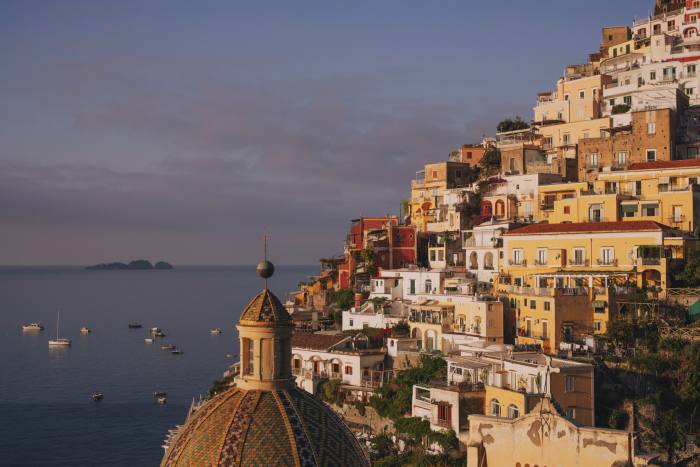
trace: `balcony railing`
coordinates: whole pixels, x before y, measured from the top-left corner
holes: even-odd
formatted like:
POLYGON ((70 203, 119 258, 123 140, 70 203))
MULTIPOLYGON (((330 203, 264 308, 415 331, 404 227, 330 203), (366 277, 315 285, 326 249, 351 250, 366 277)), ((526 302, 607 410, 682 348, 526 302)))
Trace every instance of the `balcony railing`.
POLYGON ((671 223, 681 223, 685 221, 685 216, 683 215, 679 215, 677 216, 672 216, 668 218, 668 222, 671 223))
POLYGON ((527 265, 527 261, 524 259, 519 261, 511 259, 508 262, 509 265, 514 266, 525 266, 527 265))
POLYGON ((578 259, 572 258, 568 260, 568 264, 571 266, 589 266, 589 260, 587 259, 578 259))
POLYGON ((641 258, 642 265, 660 265, 661 263, 661 258, 657 258, 647 257, 645 258, 641 258))
POLYGON ((600 258, 596 260, 596 264, 600 265, 601 266, 618 266, 618 259, 602 259, 600 258))
POLYGON ((543 203, 540 205, 540 209, 544 211, 549 211, 554 210, 554 203, 543 203))

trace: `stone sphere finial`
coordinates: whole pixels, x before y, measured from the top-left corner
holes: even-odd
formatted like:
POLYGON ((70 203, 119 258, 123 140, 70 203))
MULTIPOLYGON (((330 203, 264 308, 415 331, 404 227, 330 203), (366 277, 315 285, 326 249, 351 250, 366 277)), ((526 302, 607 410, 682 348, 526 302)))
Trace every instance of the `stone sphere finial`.
POLYGON ((273 263, 267 260, 262 260, 264 261, 259 262, 256 269, 257 272, 262 278, 267 279, 271 277, 274 273, 275 269, 273 263))

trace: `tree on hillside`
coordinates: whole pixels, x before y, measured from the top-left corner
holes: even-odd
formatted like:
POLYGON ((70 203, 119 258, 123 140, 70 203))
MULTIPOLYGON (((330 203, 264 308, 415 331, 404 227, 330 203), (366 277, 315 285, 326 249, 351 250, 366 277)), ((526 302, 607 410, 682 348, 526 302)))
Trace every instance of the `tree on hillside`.
POLYGON ((495 148, 492 148, 484 154, 480 162, 481 166, 487 174, 500 170, 501 162, 501 155, 499 150, 495 148))
POLYGON ((531 126, 520 117, 516 115, 515 119, 507 118, 501 121, 497 126, 497 132, 505 132, 526 129, 531 126))

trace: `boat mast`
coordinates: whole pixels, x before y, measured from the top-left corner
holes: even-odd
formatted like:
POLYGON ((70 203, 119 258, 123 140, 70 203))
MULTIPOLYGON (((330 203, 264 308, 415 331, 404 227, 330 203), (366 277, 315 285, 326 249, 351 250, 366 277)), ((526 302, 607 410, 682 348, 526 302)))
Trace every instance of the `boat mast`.
POLYGON ((60 314, 60 310, 58 310, 57 313, 57 329, 56 340, 60 339, 59 338, 59 332, 60 314))

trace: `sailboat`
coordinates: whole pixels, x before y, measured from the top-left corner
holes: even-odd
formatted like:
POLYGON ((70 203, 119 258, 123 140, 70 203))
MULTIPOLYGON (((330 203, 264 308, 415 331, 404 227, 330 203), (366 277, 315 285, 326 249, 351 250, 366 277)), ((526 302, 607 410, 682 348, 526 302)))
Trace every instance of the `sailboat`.
POLYGON ((59 338, 59 328, 60 316, 60 312, 61 311, 57 312, 57 318, 56 339, 49 339, 48 343, 50 347, 53 346, 69 346, 72 344, 71 343, 70 339, 66 338, 59 338))

